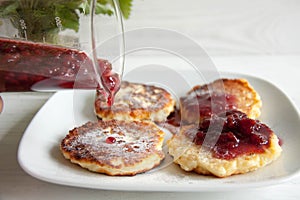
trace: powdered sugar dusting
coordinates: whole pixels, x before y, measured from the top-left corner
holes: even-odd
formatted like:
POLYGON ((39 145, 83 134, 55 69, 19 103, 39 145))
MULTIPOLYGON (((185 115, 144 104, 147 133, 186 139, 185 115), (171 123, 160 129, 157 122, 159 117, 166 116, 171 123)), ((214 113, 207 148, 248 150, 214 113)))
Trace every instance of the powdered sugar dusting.
MULTIPOLYGON (((108 109, 112 109, 112 111, 124 110, 129 111, 133 109, 142 109, 140 108, 151 110, 155 110, 161 108, 163 108, 164 105, 168 103, 169 99, 165 98, 163 98, 163 96, 166 92, 164 89, 153 86, 145 85, 143 84, 131 83, 124 81, 121 86, 121 88, 117 94, 116 93, 114 105, 110 108, 108 109)), ((107 109, 107 106, 103 103, 99 106, 103 109, 107 109)))
POLYGON ((79 131, 75 138, 69 143, 68 150, 75 151, 79 151, 79 153, 82 158, 86 157, 91 157, 95 160, 99 162, 109 162, 115 159, 123 159, 124 162, 129 162, 135 159, 140 159, 146 154, 148 154, 154 151, 159 140, 157 133, 159 130, 154 124, 150 124, 144 123, 141 125, 142 122, 122 122, 116 123, 116 121, 106 121, 108 122, 101 121, 101 122, 92 124, 88 129, 83 129, 83 131, 79 131), (111 137, 115 139, 113 143, 107 143, 107 137, 111 137))

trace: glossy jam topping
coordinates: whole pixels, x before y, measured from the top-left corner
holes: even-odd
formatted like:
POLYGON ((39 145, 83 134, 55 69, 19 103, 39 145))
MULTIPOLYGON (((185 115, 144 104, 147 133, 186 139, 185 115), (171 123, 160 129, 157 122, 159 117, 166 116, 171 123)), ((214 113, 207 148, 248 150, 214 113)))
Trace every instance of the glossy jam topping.
POLYGON ((205 117, 211 116, 213 114, 217 114, 225 111, 228 110, 236 109, 236 107, 237 101, 235 96, 233 95, 228 94, 219 92, 209 92, 208 90, 204 90, 196 93, 192 93, 185 97, 182 97, 181 100, 182 108, 184 112, 193 112, 198 111, 200 116, 200 118, 205 117))
POLYGON ((112 105, 114 102, 114 97, 115 95, 119 90, 121 86, 120 75, 112 71, 112 65, 107 61, 103 61, 105 62, 101 62, 100 67, 101 77, 101 81, 103 86, 105 90, 108 94, 107 98, 107 102, 108 106, 112 106, 112 105))
POLYGON ((265 149, 269 147, 270 143, 270 138, 273 133, 271 129, 266 125, 257 120, 254 120, 247 117, 246 114, 236 110, 232 110, 220 115, 213 115, 212 117, 204 119, 199 125, 197 129, 189 130, 184 133, 191 138, 196 145, 202 145, 205 137, 218 137, 216 144, 211 144, 213 145, 212 150, 214 157, 222 159, 227 159, 229 160, 241 155, 256 153, 263 153, 265 149), (214 125, 221 123, 222 128, 221 131, 214 131, 214 125))
POLYGON ((181 119, 180 110, 178 109, 174 109, 176 110, 172 112, 167 118, 166 123, 167 123, 173 126, 178 127, 179 127, 181 123, 181 119))
POLYGON ((107 137, 106 142, 108 144, 112 144, 116 142, 116 138, 114 137, 107 137))
MULTIPOLYGON (((94 72, 91 61, 85 53, 76 49, 72 49, 46 44, 0 38, 0 92, 13 91, 31 91, 35 86, 39 86, 39 89, 75 88, 86 89, 95 89, 98 84, 93 76, 94 72)), ((109 96, 109 104, 113 104, 113 97, 120 87, 120 82, 119 75, 113 72, 111 64, 105 60, 99 59, 99 64, 100 72, 102 72, 101 78, 102 84, 109 96)))
POLYGON ((185 119, 181 117, 181 112, 199 112, 199 116, 200 118, 209 117, 213 114, 211 113, 217 114, 225 111, 226 110, 231 110, 236 108, 236 100, 235 96, 223 93, 218 92, 218 93, 214 92, 210 93, 207 91, 203 91, 201 94, 197 92, 197 95, 191 94, 187 96, 181 98, 181 103, 182 107, 181 109, 177 109, 169 115, 166 121, 166 123, 167 123, 173 126, 178 127, 182 124, 183 124, 187 123, 185 119))
POLYGON ((110 72, 110 73, 105 74, 104 72, 102 75, 102 81, 103 85, 108 93, 109 93, 107 102, 109 106, 112 106, 114 99, 115 93, 119 90, 121 85, 119 75, 115 73, 110 72))

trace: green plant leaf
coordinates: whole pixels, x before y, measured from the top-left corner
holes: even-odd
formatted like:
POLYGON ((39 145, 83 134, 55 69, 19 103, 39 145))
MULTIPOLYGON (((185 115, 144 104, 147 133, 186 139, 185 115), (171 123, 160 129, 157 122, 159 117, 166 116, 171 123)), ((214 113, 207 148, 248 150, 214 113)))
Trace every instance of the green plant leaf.
POLYGON ((112 10, 108 4, 104 4, 106 5, 99 3, 97 3, 95 13, 98 14, 105 14, 110 16, 113 15, 113 11, 112 10))
POLYGON ((12 2, 14 3, 9 4, 5 4, 0 6, 0 17, 7 17, 12 14, 15 14, 17 11, 17 9, 19 6, 17 1, 12 2))
MULTIPOLYGON (((56 17, 58 17, 62 20, 61 23, 63 29, 71 29, 77 32, 79 29, 79 21, 81 13, 86 15, 90 13, 90 0, 30 0, 0 1, 0 17, 10 19, 13 25, 22 32, 22 28, 20 24, 21 18, 25 22, 27 27, 26 31, 28 37, 36 35, 35 39, 36 38, 41 37, 37 35, 41 35, 47 32, 55 34, 54 33, 58 32, 56 17)), ((113 0, 97 0, 96 9, 96 14, 102 14, 111 16, 114 13, 113 0)), ((119 4, 122 14, 125 19, 129 18, 131 12, 132 0, 116 0, 119 4)))
POLYGON ((76 33, 79 29, 79 19, 80 17, 76 11, 78 9, 80 9, 81 4, 82 6, 82 1, 76 1, 72 2, 66 2, 63 4, 56 4, 55 7, 55 16, 53 17, 60 17, 63 29, 71 29, 76 31, 76 33))
POLYGON ((130 15, 131 11, 132 4, 132 0, 119 0, 120 9, 125 19, 128 19, 130 15))
POLYGON ((90 7, 88 1, 85 1, 80 4, 78 9, 80 13, 82 13, 86 15, 89 14, 90 10, 90 7))
MULTIPOLYGON (((113 11, 110 4, 109 4, 107 0, 97 0, 95 11, 96 14, 100 14, 109 15, 109 16, 113 15, 113 11)), ((90 14, 90 3, 88 1, 84 1, 79 7, 79 12, 84 14, 86 15, 90 14)))

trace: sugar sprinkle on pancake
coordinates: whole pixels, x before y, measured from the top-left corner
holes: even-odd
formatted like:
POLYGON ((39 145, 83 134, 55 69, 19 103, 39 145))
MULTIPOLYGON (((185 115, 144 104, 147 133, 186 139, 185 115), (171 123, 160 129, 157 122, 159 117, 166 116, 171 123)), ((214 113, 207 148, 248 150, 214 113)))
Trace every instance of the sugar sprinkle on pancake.
POLYGON ((149 120, 157 122, 166 120, 169 114, 174 110, 175 104, 175 100, 173 99, 171 94, 164 89, 156 86, 149 85, 137 83, 133 83, 125 81, 122 81, 121 88, 115 97, 115 101, 112 107, 108 107, 101 99, 101 95, 98 91, 95 103, 95 112, 98 118, 105 120, 109 119, 124 120, 149 120))
POLYGON ((110 120, 106 121, 89 122, 79 127, 69 131, 69 133, 61 142, 60 148, 65 158, 70 160, 72 163, 76 163, 82 167, 94 172, 103 173, 109 175, 135 175, 149 170, 160 164, 164 157, 162 147, 164 136, 164 132, 157 127, 154 123, 147 121, 127 121, 110 120))

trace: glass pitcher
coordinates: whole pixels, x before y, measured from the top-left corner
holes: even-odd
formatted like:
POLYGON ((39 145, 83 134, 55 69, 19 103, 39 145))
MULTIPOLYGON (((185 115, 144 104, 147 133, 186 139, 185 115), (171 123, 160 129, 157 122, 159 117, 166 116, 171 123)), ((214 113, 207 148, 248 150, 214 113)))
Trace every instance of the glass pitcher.
POLYGON ((0 0, 0 92, 38 91, 43 90, 54 90, 71 88, 90 89, 98 88, 105 92, 107 99, 119 90, 124 64, 124 47, 123 24, 117 0, 110 1, 90 0, 76 0, 72 1, 62 0, 0 0), (102 44, 106 43, 110 43, 105 45, 105 49, 102 48, 102 44))

